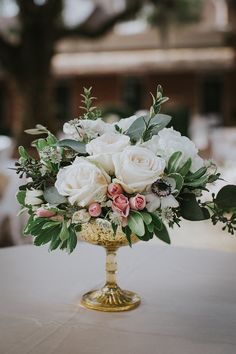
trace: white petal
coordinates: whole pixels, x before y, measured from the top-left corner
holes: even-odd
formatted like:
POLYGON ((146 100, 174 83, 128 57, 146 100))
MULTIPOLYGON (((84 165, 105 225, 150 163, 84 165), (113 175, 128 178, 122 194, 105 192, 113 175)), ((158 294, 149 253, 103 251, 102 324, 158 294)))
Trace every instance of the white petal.
POLYGON ((161 207, 162 209, 170 207, 171 208, 175 208, 179 206, 179 204, 177 200, 175 199, 173 195, 169 195, 169 196, 161 198, 161 207))
POLYGON ((161 202, 160 198, 152 193, 153 194, 149 194, 145 196, 147 204, 146 207, 149 212, 153 212, 159 208, 161 203, 161 202))

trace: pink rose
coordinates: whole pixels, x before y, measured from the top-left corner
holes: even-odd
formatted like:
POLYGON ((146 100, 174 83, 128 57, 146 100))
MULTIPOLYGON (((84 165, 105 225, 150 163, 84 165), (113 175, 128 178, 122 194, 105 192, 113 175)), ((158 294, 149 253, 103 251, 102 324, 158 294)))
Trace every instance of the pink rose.
POLYGON ((112 183, 108 185, 108 191, 107 193, 110 198, 112 198, 123 193, 123 189, 119 184, 115 183, 112 183))
POLYGON ((142 194, 138 194, 134 197, 131 197, 129 202, 130 204, 131 209, 136 210, 142 210, 144 209, 146 205, 146 201, 145 196, 141 195, 142 194))
POLYGON ((123 194, 119 194, 119 195, 114 196, 112 204, 112 210, 117 213, 123 217, 127 217, 129 214, 130 209, 129 202, 128 198, 124 195, 123 194))
POLYGON ((39 208, 38 210, 37 208, 36 215, 39 217, 49 218, 54 216, 57 214, 54 212, 43 208, 39 208))
POLYGON ((88 209, 90 216, 94 217, 98 217, 101 214, 102 210, 101 205, 99 203, 95 202, 91 204, 90 203, 89 210, 88 209))

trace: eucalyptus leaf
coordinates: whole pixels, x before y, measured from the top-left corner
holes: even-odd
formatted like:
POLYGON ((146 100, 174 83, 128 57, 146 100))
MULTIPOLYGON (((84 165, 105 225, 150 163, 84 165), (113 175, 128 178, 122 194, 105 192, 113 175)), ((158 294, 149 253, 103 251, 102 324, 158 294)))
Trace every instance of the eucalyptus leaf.
MULTIPOLYGON (((157 114, 153 117, 152 117, 150 122, 153 127, 152 130, 152 135, 154 135, 158 134, 158 132, 167 126, 170 122, 172 118, 171 117, 171 116, 164 114, 159 114, 161 113, 157 114)), ((145 117, 145 121, 147 124, 147 117, 145 117)))
POLYGON ((55 205, 61 204, 66 202, 67 201, 66 197, 63 196, 59 194, 55 186, 51 186, 53 187, 49 187, 46 189, 45 190, 43 195, 45 200, 50 204, 55 205))
POLYGON ((63 139, 65 140, 61 140, 58 142, 58 146, 62 147, 66 147, 70 148, 75 151, 83 155, 87 155, 86 148, 86 144, 82 142, 71 139, 63 139))
POLYGON ((128 130, 127 129, 126 135, 128 135, 132 141, 136 141, 140 140, 146 128, 146 126, 145 121, 143 116, 137 118, 131 125, 128 130))

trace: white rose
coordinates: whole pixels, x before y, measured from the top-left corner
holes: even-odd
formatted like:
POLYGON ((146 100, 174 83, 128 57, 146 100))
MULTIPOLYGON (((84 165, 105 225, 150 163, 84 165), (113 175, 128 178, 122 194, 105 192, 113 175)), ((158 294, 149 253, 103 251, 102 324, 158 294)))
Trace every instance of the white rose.
POLYGON ((100 118, 99 119, 93 120, 88 120, 90 119, 85 120, 81 120, 81 125, 82 127, 85 131, 88 136, 88 131, 92 138, 93 138, 103 134, 107 132, 110 132, 115 131, 114 127, 110 124, 105 122, 100 118))
POLYGON ((106 133, 102 135, 102 136, 92 140, 91 142, 86 145, 86 150, 90 156, 91 154, 92 156, 88 158, 97 162, 104 168, 106 172, 111 174, 114 173, 114 165, 112 160, 112 156, 114 153, 121 152, 128 146, 130 145, 130 139, 128 136, 115 133, 106 133))
POLYGON ((125 191, 129 193, 139 192, 143 192, 146 188, 156 181, 163 174, 165 167, 165 161, 161 158, 157 157, 153 152, 145 148, 136 146, 131 146, 126 148, 123 152, 113 155, 113 160, 115 168, 115 175, 116 177, 113 182, 121 184, 125 191))
POLYGON ((107 132, 115 131, 115 129, 113 125, 105 122, 100 118, 99 119, 93 120, 88 119, 86 120, 80 119, 76 119, 72 121, 68 122, 63 125, 63 132, 67 135, 74 139, 81 141, 85 138, 92 139, 107 132))
POLYGON ((78 224, 79 223, 86 223, 90 220, 91 216, 90 215, 86 209, 82 209, 77 211, 72 215, 72 223, 78 224))
POLYGON ((37 205, 41 205, 43 202, 41 198, 39 198, 43 196, 43 192, 42 190, 38 190, 31 188, 33 189, 26 189, 25 203, 26 205, 30 205, 34 206, 37 205))
POLYGON ((204 165, 204 161, 198 154, 198 150, 193 142, 187 137, 183 136, 172 128, 165 128, 159 132, 158 135, 153 136, 152 139, 141 145, 149 149, 156 154, 162 157, 167 163, 169 159, 174 152, 181 151, 182 155, 180 161, 180 167, 191 157, 192 163, 190 170, 191 172, 195 172, 204 165))
POLYGON ((55 186, 60 194, 64 196, 68 196, 68 199, 71 204, 76 204, 83 207, 88 205, 94 202, 101 202, 105 199, 107 191, 107 187, 110 182, 110 177, 106 174, 107 173, 96 166, 96 165, 89 161, 85 158, 77 157, 73 163, 69 166, 63 168, 59 170, 56 181, 55 186))

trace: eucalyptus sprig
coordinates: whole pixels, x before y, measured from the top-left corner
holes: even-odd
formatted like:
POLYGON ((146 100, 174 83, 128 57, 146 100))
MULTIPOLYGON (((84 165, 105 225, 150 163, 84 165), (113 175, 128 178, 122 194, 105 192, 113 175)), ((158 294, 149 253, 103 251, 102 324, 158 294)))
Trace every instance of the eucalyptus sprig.
POLYGON ((150 93, 152 97, 153 102, 151 107, 150 108, 150 116, 151 118, 160 113, 161 109, 161 105, 169 100, 169 98, 164 96, 163 95, 163 90, 161 85, 158 85, 157 87, 156 96, 155 96, 151 93, 150 93))
POLYGON ((93 106, 93 102, 97 99, 91 95, 92 87, 88 88, 88 89, 84 87, 83 90, 83 94, 81 94, 82 98, 83 98, 81 102, 83 103, 83 105, 79 107, 85 111, 85 112, 81 118, 84 119, 96 120, 97 118, 101 117, 101 111, 95 106, 93 106))

